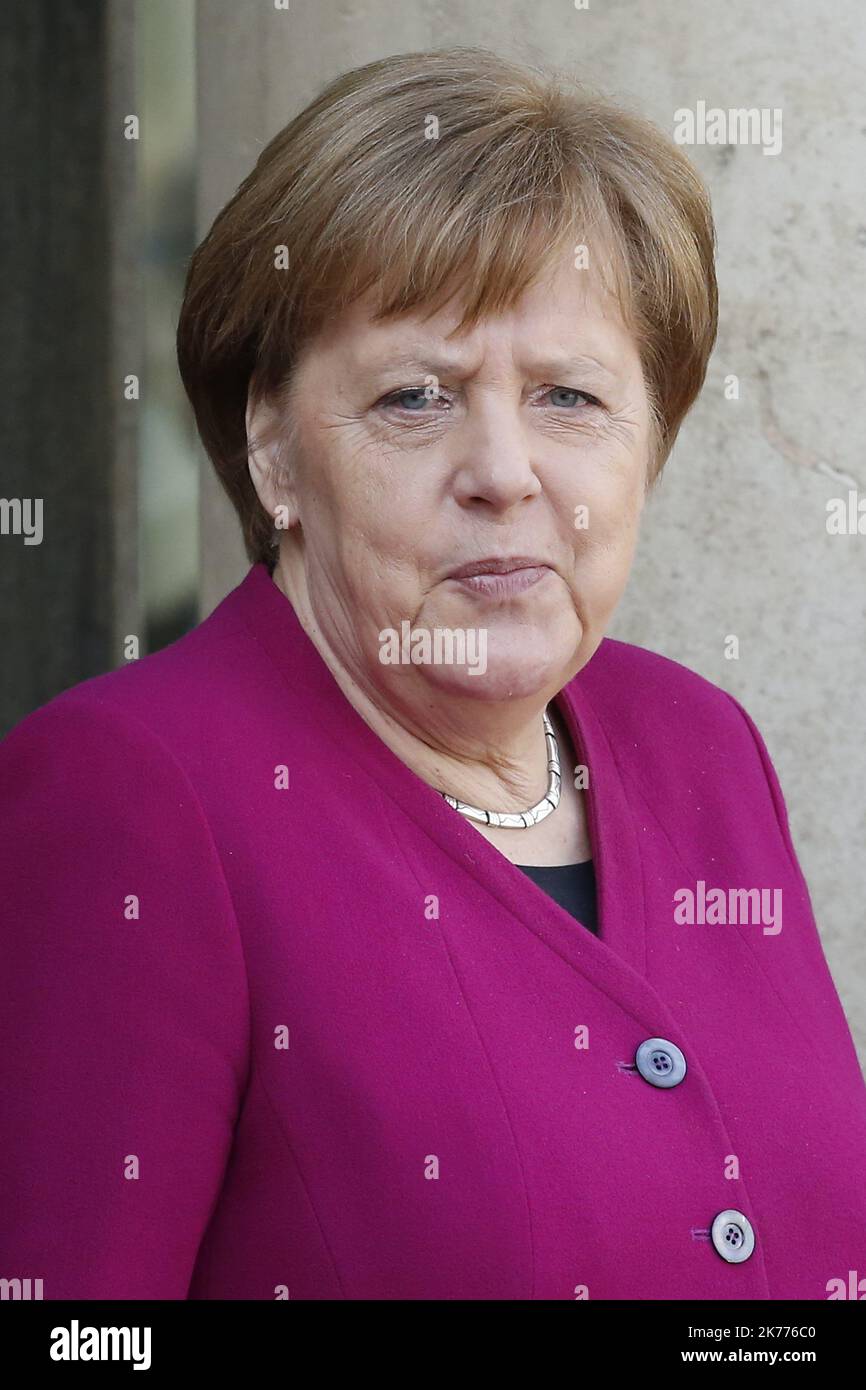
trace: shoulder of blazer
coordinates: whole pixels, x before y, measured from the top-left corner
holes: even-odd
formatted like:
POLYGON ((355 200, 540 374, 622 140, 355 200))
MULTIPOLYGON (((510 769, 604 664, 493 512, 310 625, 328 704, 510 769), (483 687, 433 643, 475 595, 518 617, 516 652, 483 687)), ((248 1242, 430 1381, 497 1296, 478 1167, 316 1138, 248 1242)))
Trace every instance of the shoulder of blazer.
POLYGON ((761 732, 743 705, 723 688, 675 660, 642 647, 613 638, 604 638, 588 663, 574 678, 603 728, 621 771, 652 801, 673 803, 707 787, 720 797, 761 806, 775 818, 784 847, 799 878, 801 873, 792 840, 787 809, 778 777, 761 732))
POLYGON ((138 740, 143 755, 146 744, 151 757, 174 758, 179 767, 188 767, 187 751, 201 733, 201 711, 203 691, 212 702, 239 700, 244 681, 256 664, 257 646, 248 629, 233 616, 230 606, 224 603, 203 621, 165 647, 74 684, 28 714, 0 742, 1 751, 9 740, 17 741, 38 731, 42 738, 51 738, 54 730, 62 741, 76 721, 94 729, 101 725, 106 738, 138 740))
POLYGON ((160 823, 167 805, 177 809, 175 834, 184 838, 187 848, 194 843, 215 870, 219 868, 208 824, 194 787, 182 763, 154 729, 124 703, 106 695, 108 676, 93 678, 70 688, 28 714, 0 742, 0 804, 23 819, 22 830, 75 822, 77 832, 89 826, 93 837, 132 832, 144 838, 160 823))
POLYGON ((754 756, 753 740, 741 706, 726 690, 678 661, 637 645, 605 637, 591 659, 574 679, 590 701, 599 721, 620 740, 628 734, 684 737, 689 745, 715 736, 731 740, 731 753, 739 751, 749 756, 754 756))

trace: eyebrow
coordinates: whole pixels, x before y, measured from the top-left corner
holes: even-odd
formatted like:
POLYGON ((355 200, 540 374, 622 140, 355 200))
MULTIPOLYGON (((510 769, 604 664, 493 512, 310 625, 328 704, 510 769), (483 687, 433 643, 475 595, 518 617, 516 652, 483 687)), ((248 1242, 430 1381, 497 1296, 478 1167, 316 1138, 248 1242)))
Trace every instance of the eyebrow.
MULTIPOLYGON (((464 372, 466 368, 465 360, 460 357, 448 357, 440 353, 433 356, 414 350, 405 350, 376 358, 367 364, 370 370, 379 373, 387 371, 404 370, 416 371, 423 375, 432 375, 438 378, 448 374, 464 372)), ((575 372, 617 380, 617 372, 589 354, 549 354, 534 359, 527 364, 527 370, 536 375, 551 377, 569 374, 575 372)))
POLYGON ((556 354, 533 360, 530 365, 533 372, 542 375, 554 376, 560 374, 568 374, 572 372, 598 374, 613 380, 617 378, 619 372, 590 355, 556 354))

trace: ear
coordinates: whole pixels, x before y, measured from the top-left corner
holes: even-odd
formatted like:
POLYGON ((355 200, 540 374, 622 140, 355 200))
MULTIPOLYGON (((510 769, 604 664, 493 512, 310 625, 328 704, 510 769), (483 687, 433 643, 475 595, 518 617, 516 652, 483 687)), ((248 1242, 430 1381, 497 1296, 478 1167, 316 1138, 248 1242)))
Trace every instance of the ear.
POLYGON ((291 525, 297 517, 294 494, 287 471, 284 454, 287 431, 284 424, 281 429, 277 413, 269 403, 263 400, 253 401, 251 390, 248 394, 245 419, 248 450, 248 466, 252 482, 261 503, 270 517, 276 521, 279 507, 282 514, 281 526, 291 525))

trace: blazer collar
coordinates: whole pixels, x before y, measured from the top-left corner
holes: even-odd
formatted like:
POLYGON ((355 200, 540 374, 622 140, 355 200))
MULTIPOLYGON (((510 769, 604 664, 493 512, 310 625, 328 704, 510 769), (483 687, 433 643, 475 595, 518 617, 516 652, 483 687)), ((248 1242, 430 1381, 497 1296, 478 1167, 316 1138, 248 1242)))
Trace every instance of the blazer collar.
MULTIPOLYGON (((554 697, 572 736, 578 762, 588 766, 588 825, 597 882, 599 936, 581 927, 572 916, 504 856, 459 813, 393 753, 348 701, 284 594, 273 581, 264 563, 257 563, 220 606, 236 607, 251 633, 302 700, 321 732, 331 738, 344 768, 353 762, 364 768, 382 792, 535 934, 652 1030, 676 1024, 647 981, 646 911, 636 822, 609 738, 590 699, 584 675, 591 665, 596 678, 606 659, 606 638, 583 669, 554 697)), ((604 685, 594 678, 596 690, 604 685)))

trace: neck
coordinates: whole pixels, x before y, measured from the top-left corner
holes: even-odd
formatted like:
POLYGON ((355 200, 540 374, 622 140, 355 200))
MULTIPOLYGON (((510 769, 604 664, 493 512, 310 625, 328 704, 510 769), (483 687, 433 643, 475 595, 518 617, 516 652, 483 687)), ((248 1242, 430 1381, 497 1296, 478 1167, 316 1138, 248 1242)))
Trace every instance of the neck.
MULTIPOLYGON (((542 715, 557 689, 542 690, 525 699, 488 702, 467 698, 431 700, 431 689, 418 677, 420 688, 412 689, 418 700, 386 702, 381 691, 366 678, 362 662, 342 657, 317 620, 311 601, 302 559, 294 561, 283 546, 272 577, 290 603, 300 623, 350 703, 378 737, 425 783, 468 804, 497 811, 524 811, 545 796, 548 784, 547 751, 542 715)), ((552 706, 548 711, 559 739, 562 732, 558 714, 552 706)))

